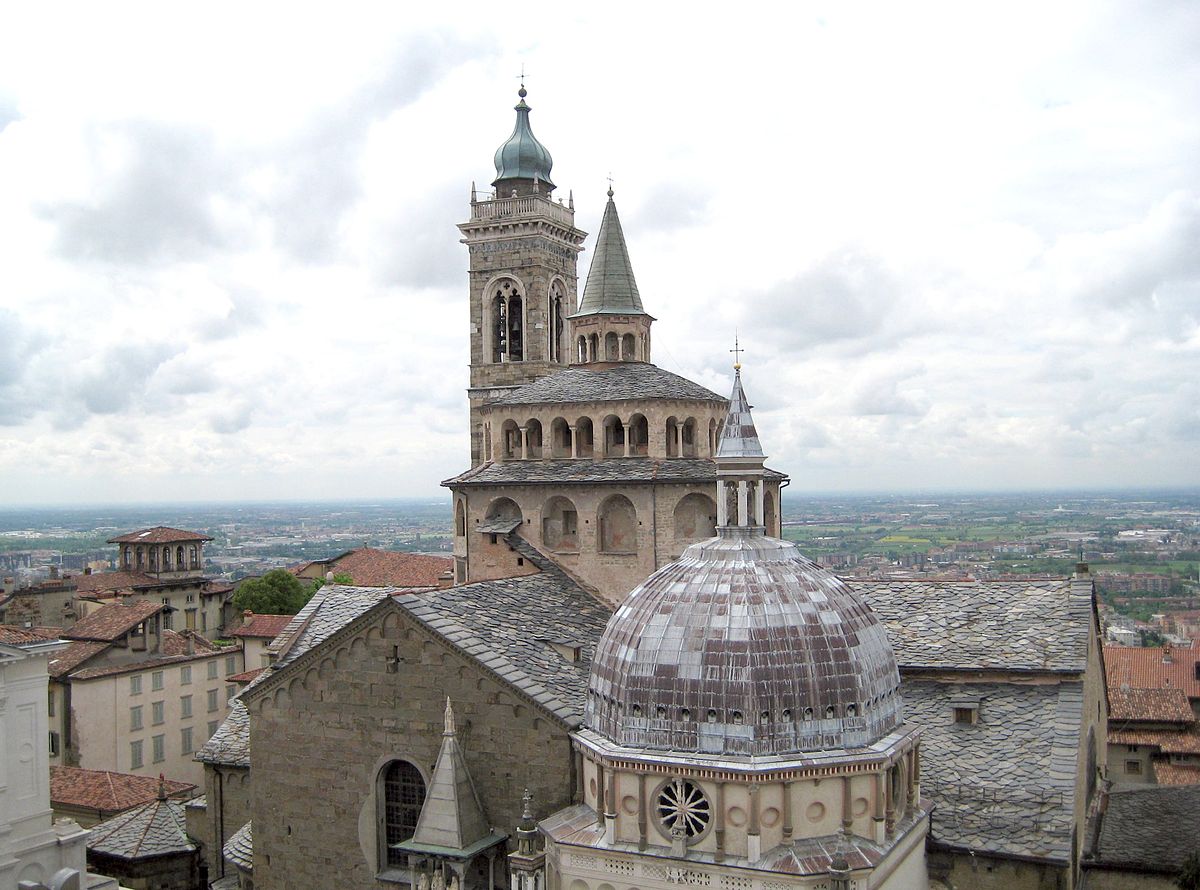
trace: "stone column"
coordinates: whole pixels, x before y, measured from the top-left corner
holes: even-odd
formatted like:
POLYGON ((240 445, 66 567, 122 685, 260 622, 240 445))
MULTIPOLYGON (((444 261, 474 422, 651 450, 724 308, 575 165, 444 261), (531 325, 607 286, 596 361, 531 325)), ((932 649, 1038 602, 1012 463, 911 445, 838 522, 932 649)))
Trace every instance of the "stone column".
POLYGON ((627 457, 630 456, 630 433, 629 426, 622 421, 621 422, 621 426, 623 433, 623 456, 627 457))
POLYGON ((885 829, 886 835, 890 837, 894 833, 896 817, 895 808, 895 801, 893 793, 893 775, 898 766, 894 765, 889 768, 884 777, 886 806, 885 811, 885 829))
POLYGON ((738 512, 737 525, 743 527, 749 524, 748 518, 749 514, 748 505, 748 486, 746 480, 740 480, 737 484, 737 506, 738 512))
POLYGON ((525 426, 520 427, 521 439, 521 459, 529 459, 528 442, 528 428, 525 426))
POLYGON ((760 480, 755 483, 755 525, 760 526, 765 526, 765 480, 760 480))
POLYGON ((845 831, 850 832, 853 822, 852 797, 852 777, 845 775, 842 779, 842 826, 845 831))
POLYGON ((759 787, 755 784, 751 784, 747 788, 750 800, 747 839, 747 858, 752 863, 757 862, 761 856, 761 838, 759 821, 759 787))
POLYGON ((645 851, 647 844, 647 819, 646 812, 648 804, 646 797, 646 777, 644 773, 639 773, 638 778, 638 833, 639 835, 638 846, 639 851, 645 851))
POLYGON ((571 438, 571 458, 578 458, 578 426, 571 426, 569 427, 571 438))
POLYGON ((782 842, 785 845, 790 845, 793 840, 793 835, 794 831, 792 809, 792 796, 793 782, 788 781, 783 783, 782 831, 783 835, 782 842))
POLYGON ((716 795, 714 821, 714 831, 716 847, 715 859, 718 863, 725 860, 725 783, 720 781, 716 788, 716 795))
POLYGON ((728 512, 727 507, 728 501, 726 489, 727 482, 719 480, 718 485, 717 512, 717 527, 728 525, 728 512))
POLYGON ((874 804, 873 809, 873 823, 874 839, 876 843, 881 843, 885 840, 884 827, 884 777, 882 772, 876 772, 872 775, 874 804))
POLYGON ((608 770, 608 789, 606 797, 606 810, 604 815, 606 842, 610 847, 614 844, 617 815, 617 796, 616 781, 617 775, 615 770, 608 770))
POLYGON ((601 828, 605 827, 604 814, 605 816, 605 776, 604 767, 597 762, 596 767, 597 772, 596 777, 597 788, 596 813, 599 824, 601 828))

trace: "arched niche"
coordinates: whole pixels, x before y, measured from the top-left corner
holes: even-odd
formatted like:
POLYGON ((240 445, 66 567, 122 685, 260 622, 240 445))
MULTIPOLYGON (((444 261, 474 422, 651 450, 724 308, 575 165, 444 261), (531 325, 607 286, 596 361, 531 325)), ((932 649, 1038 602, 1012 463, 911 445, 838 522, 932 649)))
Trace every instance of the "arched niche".
POLYGON ((605 334, 604 343, 604 361, 611 362, 615 362, 620 360, 620 349, 619 336, 614 332, 611 331, 605 334))
POLYGON ((780 536, 775 499, 774 495, 771 491, 764 488, 764 517, 765 533, 770 536, 780 536))
POLYGON ((455 535, 461 537, 466 535, 466 519, 465 502, 462 500, 457 500, 455 508, 455 535))
POLYGON ((618 416, 610 414, 603 419, 603 457, 621 457, 625 455, 625 443, 626 439, 625 426, 618 416))
POLYGON ((575 504, 569 499, 563 496, 554 496, 547 501, 542 510, 542 542, 549 549, 556 552, 572 552, 579 550, 578 525, 578 514, 575 504))
POLYGON ((550 457, 558 459, 572 457, 572 434, 570 426, 564 418, 558 417, 551 422, 550 429, 550 457))
POLYGON ((536 419, 529 419, 526 424, 524 429, 525 437, 525 441, 527 445, 526 452, 527 459, 541 459, 543 450, 543 443, 542 424, 536 419))
POLYGON ((577 456, 590 458, 594 456, 594 432, 592 420, 588 417, 581 417, 576 420, 575 431, 577 441, 576 452, 577 456))
POLYGON ((487 520, 514 520, 523 521, 523 514, 518 504, 510 498, 500 497, 493 500, 489 505, 486 515, 487 520))
POLYGON ((716 503, 711 497, 697 493, 692 493, 682 497, 674 509, 674 537, 677 542, 688 542, 707 539, 715 535, 716 511, 716 503))
POLYGON ((622 554, 637 553, 637 520, 636 511, 631 501, 622 494, 614 494, 605 499, 600 506, 597 517, 598 537, 598 551, 605 553, 622 554))
POLYGON ((621 339, 621 360, 626 362, 637 360, 637 356, 636 339, 632 333, 625 333, 621 339))
POLYGON ((501 457, 505 460, 514 460, 523 458, 522 443, 522 437, 520 428, 515 421, 510 419, 505 421, 501 428, 501 457))

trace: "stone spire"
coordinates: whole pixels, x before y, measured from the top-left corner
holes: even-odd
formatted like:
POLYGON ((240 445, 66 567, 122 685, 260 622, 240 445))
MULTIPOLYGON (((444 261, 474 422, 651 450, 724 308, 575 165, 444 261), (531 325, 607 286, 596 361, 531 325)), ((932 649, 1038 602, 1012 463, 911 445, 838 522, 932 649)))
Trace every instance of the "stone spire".
POLYGON ((521 195, 539 192, 550 193, 555 187, 550 178, 553 161, 549 151, 533 135, 529 121, 530 108, 524 100, 527 93, 522 83, 518 93, 520 102, 514 107, 517 114, 516 122, 512 134, 496 151, 494 158, 497 176, 492 185, 497 188, 499 198, 509 197, 514 190, 521 195))
POLYGON ((764 479, 764 465, 765 459, 740 377, 741 366, 739 361, 735 366, 735 378, 727 416, 722 428, 715 456, 717 465, 718 511, 717 526, 725 536, 737 529, 762 535, 765 531, 764 479))
POLYGON ((417 845, 463 850, 490 836, 491 832, 477 793, 458 743, 452 706, 447 697, 443 739, 425 800, 418 821, 412 842, 417 845))
POLYGON ((754 458, 761 462, 765 459, 751 413, 751 408, 745 395, 741 380, 739 363, 735 369, 735 379, 726 420, 723 426, 716 454, 718 462, 723 458, 754 458))
POLYGON ((592 314, 645 314, 633 271, 611 187, 608 191, 608 200, 603 216, 577 317, 592 314))

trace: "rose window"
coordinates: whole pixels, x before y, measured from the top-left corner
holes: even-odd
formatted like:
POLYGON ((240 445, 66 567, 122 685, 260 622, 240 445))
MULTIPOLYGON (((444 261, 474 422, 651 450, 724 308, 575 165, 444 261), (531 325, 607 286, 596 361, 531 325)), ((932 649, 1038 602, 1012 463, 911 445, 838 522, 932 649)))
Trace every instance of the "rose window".
POLYGON ((702 789, 692 781, 676 778, 663 786, 656 799, 656 807, 659 819, 666 832, 671 835, 681 832, 689 839, 695 838, 704 833, 709 825, 711 814, 711 806, 702 789))

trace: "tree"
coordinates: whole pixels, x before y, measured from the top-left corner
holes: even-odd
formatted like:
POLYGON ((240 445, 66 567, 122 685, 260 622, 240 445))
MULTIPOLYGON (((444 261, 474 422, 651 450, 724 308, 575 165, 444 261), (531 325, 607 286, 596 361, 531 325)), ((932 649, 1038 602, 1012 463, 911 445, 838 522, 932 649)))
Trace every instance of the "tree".
POLYGON ((1185 860, 1177 877, 1175 883, 1182 890, 1200 890, 1200 851, 1193 851, 1185 860))
POLYGON ((353 578, 347 573, 342 572, 333 574, 332 579, 328 580, 324 578, 313 579, 311 586, 311 592, 314 593, 321 588, 327 583, 341 585, 354 585, 353 578))
POLYGON ((239 610, 248 610, 262 614, 295 614, 306 604, 315 590, 305 587, 295 576, 282 569, 275 569, 258 578, 249 579, 239 586, 233 597, 233 603, 239 610))

